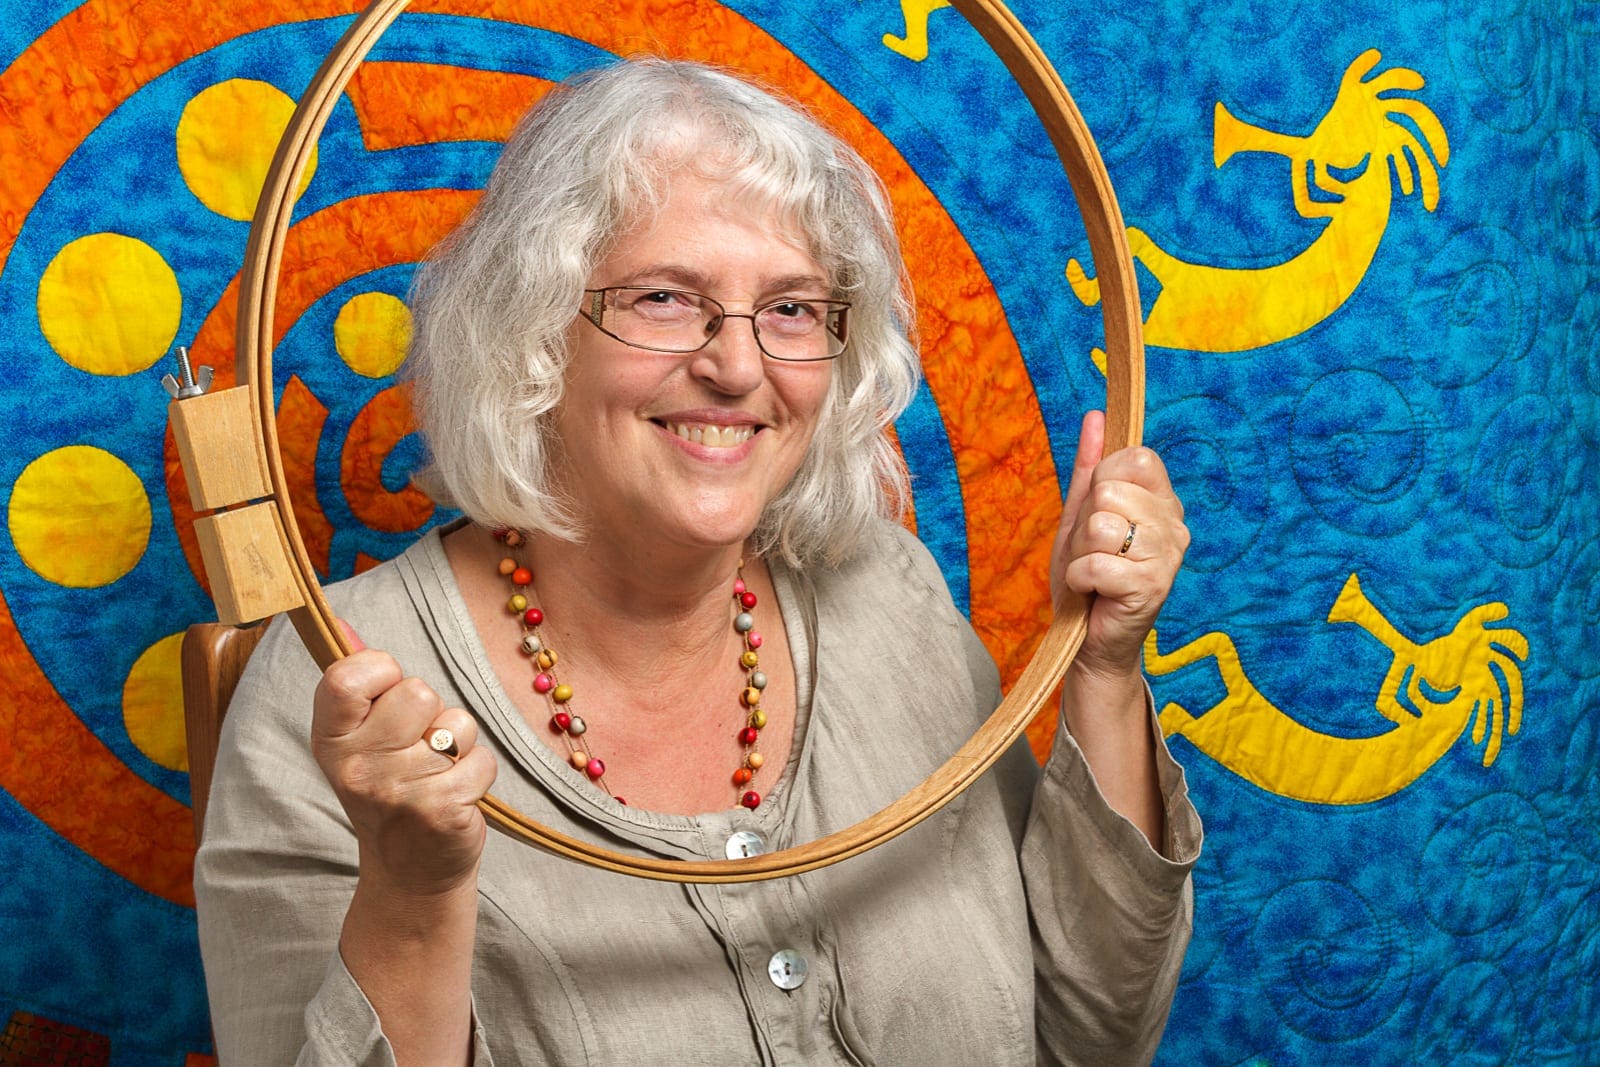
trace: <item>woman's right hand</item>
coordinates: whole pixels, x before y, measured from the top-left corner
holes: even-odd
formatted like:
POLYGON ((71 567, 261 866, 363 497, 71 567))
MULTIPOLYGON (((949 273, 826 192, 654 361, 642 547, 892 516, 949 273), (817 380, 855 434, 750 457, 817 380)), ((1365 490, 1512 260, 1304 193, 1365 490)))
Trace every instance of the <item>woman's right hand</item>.
POLYGON ((422 680, 405 676, 392 656, 366 647, 346 628, 358 650, 329 667, 315 690, 311 740, 314 756, 352 822, 360 845, 360 873, 363 880, 375 879, 387 891, 426 897, 457 890, 474 881, 486 834, 486 823, 476 804, 493 784, 497 768, 493 753, 476 745, 477 724, 462 708, 446 708, 438 694, 422 680), (425 738, 441 727, 452 732, 458 753, 456 760, 431 748, 425 738))

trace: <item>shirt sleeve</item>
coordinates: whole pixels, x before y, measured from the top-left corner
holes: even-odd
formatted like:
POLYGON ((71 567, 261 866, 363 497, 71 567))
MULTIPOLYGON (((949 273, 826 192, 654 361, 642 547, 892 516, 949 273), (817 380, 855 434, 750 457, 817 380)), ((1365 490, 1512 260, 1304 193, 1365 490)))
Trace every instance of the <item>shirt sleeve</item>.
POLYGON ((1159 790, 1164 804, 1165 838, 1159 854, 1136 826, 1109 806, 1072 734, 1059 720, 1054 748, 1035 789, 1020 854, 1034 940, 1038 1058, 1040 1063, 1147 1064, 1153 1059, 1165 1026, 1192 928, 1193 908, 1191 872, 1200 850, 1202 830, 1181 770, 1164 743, 1152 710, 1147 713, 1155 739, 1159 790))
MULTIPOLYGON (((1189 797, 1183 772, 1166 747, 1146 688, 1148 720, 1154 737, 1165 828, 1163 847, 1158 854, 1138 828, 1108 805, 1081 750, 1058 714, 1054 748, 1042 771, 1023 737, 997 761, 994 771, 1009 830, 1017 845, 1031 928, 1035 981, 1036 1058, 1039 1064, 1092 1064, 1098 1067, 1150 1063, 1160 1042, 1191 933, 1193 909, 1191 871, 1201 849, 1202 825, 1189 797)), ((964 632, 966 663, 980 719, 1000 702, 1000 685, 993 658, 945 593, 943 601, 964 632)), ((928 586, 944 589, 930 555, 907 535, 901 542, 927 575, 928 586)))
MULTIPOLYGON (((357 845, 352 829, 309 750, 309 711, 317 671, 290 628, 279 622, 252 655, 225 720, 195 875, 198 924, 214 1033, 220 1062, 234 1064, 296 1063, 305 1067, 394 1067, 395 1059, 375 1010, 344 965, 336 945, 357 880, 357 845)), ((493 1063, 474 1007, 474 1066, 493 1063)))

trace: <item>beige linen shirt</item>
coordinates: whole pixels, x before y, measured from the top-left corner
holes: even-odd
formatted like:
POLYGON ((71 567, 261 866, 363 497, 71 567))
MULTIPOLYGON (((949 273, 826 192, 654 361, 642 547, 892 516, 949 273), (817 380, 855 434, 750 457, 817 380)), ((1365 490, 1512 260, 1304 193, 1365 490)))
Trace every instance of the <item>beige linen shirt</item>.
MULTIPOLYGON (((1148 1062, 1160 1040, 1191 926, 1190 872, 1202 835, 1179 768, 1158 746, 1167 835, 1162 856, 1103 800, 1078 749, 1064 729, 1042 774, 1023 745, 947 808, 889 844, 821 871, 754 884, 696 886, 640 880, 579 865, 490 833, 481 867, 473 975, 476 1064, 991 1064, 1148 1062)), ((366 640, 477 716, 500 764, 495 794, 552 828, 637 854, 686 859, 724 858, 735 832, 753 831, 768 850, 807 842, 875 813, 928 775, 966 740, 999 700, 996 671, 920 542, 885 523, 854 561, 833 571, 772 571, 797 673, 799 714, 790 759, 760 807, 677 817, 621 806, 556 757, 500 688, 434 532, 399 558, 329 590, 334 607, 366 640)), ((224 1067, 264 1064, 393 1064, 378 1018, 338 957, 337 935, 357 877, 357 844, 346 816, 308 751, 311 692, 319 674, 289 627, 277 624, 254 654, 226 722, 196 875, 200 933, 216 1040, 224 1067)))

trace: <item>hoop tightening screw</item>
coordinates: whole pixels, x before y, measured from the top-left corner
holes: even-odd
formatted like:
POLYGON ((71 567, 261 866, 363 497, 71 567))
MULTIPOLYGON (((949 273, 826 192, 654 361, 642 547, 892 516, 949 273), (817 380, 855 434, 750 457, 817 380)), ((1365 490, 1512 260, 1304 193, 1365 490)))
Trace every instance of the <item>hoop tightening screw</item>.
POLYGON ((175 352, 180 368, 178 377, 168 374, 163 377, 162 385, 173 399, 180 401, 202 395, 208 390, 212 380, 214 370, 209 366, 200 367, 197 375, 192 368, 187 348, 180 345, 175 352))

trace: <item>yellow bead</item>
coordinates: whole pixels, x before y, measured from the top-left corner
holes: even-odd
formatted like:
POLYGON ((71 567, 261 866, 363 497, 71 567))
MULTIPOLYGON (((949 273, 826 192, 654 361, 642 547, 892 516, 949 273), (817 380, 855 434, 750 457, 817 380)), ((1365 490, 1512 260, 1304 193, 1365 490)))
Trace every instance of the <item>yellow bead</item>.
POLYGON ((552 650, 548 649, 544 649, 537 654, 536 659, 540 667, 547 670, 554 666, 557 661, 556 653, 552 650))
POLYGON ((759 658, 756 652, 752 650, 748 650, 741 654, 741 664, 746 668, 753 668, 757 666, 759 662, 759 658))
POLYGON ((564 684, 559 684, 554 689, 551 694, 553 700, 559 704, 563 704, 570 700, 573 694, 572 688, 568 685, 564 684))
POLYGON ((582 771, 586 768, 589 758, 585 752, 581 751, 574 751, 570 756, 570 762, 575 769, 582 771))
POLYGON ((758 729, 764 728, 768 720, 766 713, 762 710, 758 708, 751 712, 749 719, 749 724, 758 729))
POLYGON ((517 564, 515 560, 510 557, 506 557, 501 559, 498 566, 499 572, 502 576, 508 576, 516 570, 517 564))
POLYGON ((509 598, 507 605, 508 609, 511 613, 518 614, 522 613, 527 607, 527 598, 521 594, 515 594, 509 598))
POLYGON ((741 694, 741 701, 748 707, 754 708, 759 704, 761 697, 761 690, 754 687, 746 687, 741 694))
POLYGON ((752 751, 747 755, 746 760, 747 766, 753 770, 759 770, 764 762, 764 757, 758 752, 752 751))

